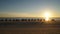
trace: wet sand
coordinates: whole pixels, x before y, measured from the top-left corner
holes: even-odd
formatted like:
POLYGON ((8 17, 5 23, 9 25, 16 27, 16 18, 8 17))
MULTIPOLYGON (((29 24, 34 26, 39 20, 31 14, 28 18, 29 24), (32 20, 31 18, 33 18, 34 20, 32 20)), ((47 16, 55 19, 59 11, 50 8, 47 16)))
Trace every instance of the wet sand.
MULTIPOLYGON (((58 22, 54 23, 56 24, 5 24, 0 25, 0 34, 60 34, 60 24, 57 24, 58 22)), ((59 22, 59 23, 60 23, 60 22, 59 22)))

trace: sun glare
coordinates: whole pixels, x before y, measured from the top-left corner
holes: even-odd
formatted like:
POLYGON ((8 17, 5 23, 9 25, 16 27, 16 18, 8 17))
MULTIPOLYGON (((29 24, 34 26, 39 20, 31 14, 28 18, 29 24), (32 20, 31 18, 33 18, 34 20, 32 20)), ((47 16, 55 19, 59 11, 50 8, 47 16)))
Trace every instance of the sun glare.
POLYGON ((48 16, 46 19, 45 17, 45 21, 48 21, 49 20, 48 16))
POLYGON ((45 20, 48 21, 50 17, 50 13, 46 12, 45 15, 45 20))
POLYGON ((50 17, 50 13, 46 12, 45 15, 45 17, 50 17))

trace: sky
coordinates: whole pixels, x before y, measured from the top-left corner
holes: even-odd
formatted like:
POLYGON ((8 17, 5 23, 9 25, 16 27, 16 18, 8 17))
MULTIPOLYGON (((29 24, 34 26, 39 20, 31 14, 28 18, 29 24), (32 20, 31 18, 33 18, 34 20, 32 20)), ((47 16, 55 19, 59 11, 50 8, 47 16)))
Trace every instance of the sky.
POLYGON ((0 0, 0 17, 40 17, 44 16, 45 11, 46 12, 49 12, 50 13, 52 17, 60 17, 60 0, 0 0))

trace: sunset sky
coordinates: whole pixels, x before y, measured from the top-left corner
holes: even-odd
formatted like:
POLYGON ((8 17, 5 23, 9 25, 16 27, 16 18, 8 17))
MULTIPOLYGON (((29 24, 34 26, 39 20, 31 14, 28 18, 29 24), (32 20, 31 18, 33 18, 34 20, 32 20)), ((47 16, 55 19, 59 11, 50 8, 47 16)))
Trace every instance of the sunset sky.
POLYGON ((44 14, 45 12, 49 12, 51 15, 51 17, 60 17, 60 0, 0 0, 0 17, 40 17, 44 16, 44 14))

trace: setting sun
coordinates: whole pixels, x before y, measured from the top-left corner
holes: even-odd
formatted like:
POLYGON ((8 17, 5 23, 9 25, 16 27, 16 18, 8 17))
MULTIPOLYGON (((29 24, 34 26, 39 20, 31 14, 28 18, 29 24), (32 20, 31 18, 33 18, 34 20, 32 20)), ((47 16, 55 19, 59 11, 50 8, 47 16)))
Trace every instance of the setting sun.
POLYGON ((50 13, 46 12, 45 15, 45 17, 50 17, 50 13))
POLYGON ((49 21, 50 16, 51 17, 50 13, 47 12, 43 15, 45 15, 45 20, 48 21, 49 21))

